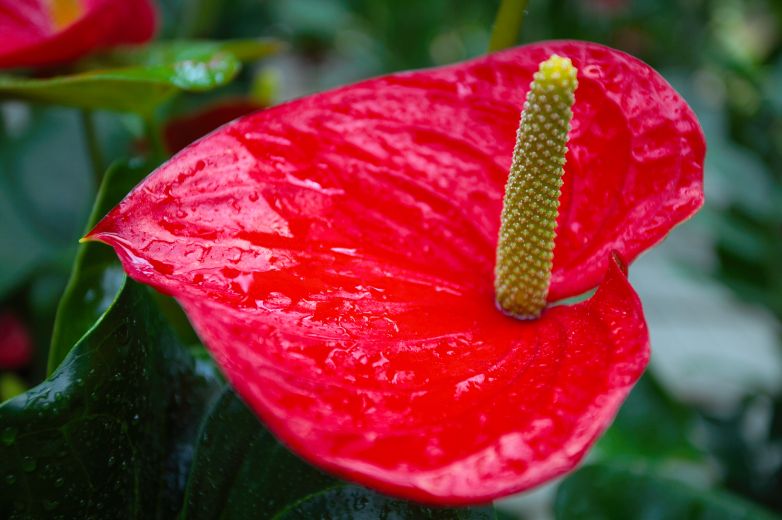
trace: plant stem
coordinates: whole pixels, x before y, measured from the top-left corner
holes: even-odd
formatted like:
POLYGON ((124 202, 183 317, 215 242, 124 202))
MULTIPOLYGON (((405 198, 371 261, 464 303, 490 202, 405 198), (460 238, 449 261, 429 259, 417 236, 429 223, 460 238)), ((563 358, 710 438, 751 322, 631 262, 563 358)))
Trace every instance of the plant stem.
POLYGON ((504 49, 516 45, 521 29, 526 11, 528 0, 501 0, 497 13, 494 24, 489 45, 489 51, 492 52, 504 49))
POLYGON ((100 186, 105 169, 105 165, 95 125, 94 115, 91 110, 81 109, 80 114, 84 137, 93 172, 94 179, 96 184, 96 189, 100 186))
POLYGON ((163 140, 160 126, 157 123, 153 115, 149 115, 144 118, 145 129, 150 148, 150 156, 157 165, 165 161, 168 156, 163 140))

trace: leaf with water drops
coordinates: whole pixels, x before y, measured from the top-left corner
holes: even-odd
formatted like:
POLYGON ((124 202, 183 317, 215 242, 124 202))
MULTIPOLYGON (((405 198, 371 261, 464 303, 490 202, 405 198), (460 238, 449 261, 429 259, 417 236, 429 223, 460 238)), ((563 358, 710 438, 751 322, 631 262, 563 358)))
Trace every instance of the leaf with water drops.
MULTIPOLYGON (((49 352, 48 369, 49 374, 54 371, 70 350, 108 308, 124 282, 125 276, 121 266, 114 255, 93 244, 88 243, 80 245, 68 284, 59 304, 52 335, 52 341, 49 352)), ((88 229, 92 227, 101 215, 116 204, 153 168, 149 164, 118 162, 110 167, 104 177, 87 224, 88 229)))
POLYGON ((105 313, 71 351, 53 374, 40 385, 0 405, 0 517, 23 518, 56 517, 73 518, 170 518, 179 510, 185 480, 202 411, 218 386, 212 372, 201 369, 163 321, 146 288, 127 281, 105 313))
POLYGON ((397 500, 377 493, 365 488, 353 485, 345 485, 330 488, 306 497, 282 511, 276 516, 274 520, 295 520, 307 518, 326 518, 332 520, 365 520, 384 519, 407 520, 495 520, 495 512, 492 506, 464 508, 434 508, 411 502, 397 500))
POLYGON ((263 40, 240 40, 233 42, 176 42, 154 45, 142 51, 129 51, 113 54, 91 64, 97 66, 108 64, 114 68, 100 68, 74 74, 43 79, 22 78, 9 76, 0 76, 0 98, 18 99, 85 108, 134 112, 149 115, 158 106, 180 91, 199 92, 211 90, 229 84, 240 70, 242 60, 253 60, 275 52, 279 46, 274 42, 263 40))
POLYGON ((307 518, 328 518, 334 520, 393 518, 400 520, 411 519, 449 519, 480 520, 493 518, 493 508, 432 509, 424 506, 383 496, 367 489, 340 481, 309 465, 291 453, 270 434, 232 389, 226 388, 219 400, 215 402, 202 429, 198 443, 181 516, 182 520, 194 520, 218 518, 294 519, 307 518))

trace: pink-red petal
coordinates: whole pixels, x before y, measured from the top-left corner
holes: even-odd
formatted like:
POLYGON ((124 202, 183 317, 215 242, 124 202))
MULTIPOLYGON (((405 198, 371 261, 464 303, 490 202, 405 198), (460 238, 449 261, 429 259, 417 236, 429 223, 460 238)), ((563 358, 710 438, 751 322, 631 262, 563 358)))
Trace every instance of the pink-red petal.
POLYGON ((73 60, 95 51, 123 44, 137 44, 150 40, 155 30, 156 16, 151 0, 71 0, 73 20, 58 20, 52 1, 45 0, 0 0, 0 55, 0 68, 6 68, 54 65, 73 60))

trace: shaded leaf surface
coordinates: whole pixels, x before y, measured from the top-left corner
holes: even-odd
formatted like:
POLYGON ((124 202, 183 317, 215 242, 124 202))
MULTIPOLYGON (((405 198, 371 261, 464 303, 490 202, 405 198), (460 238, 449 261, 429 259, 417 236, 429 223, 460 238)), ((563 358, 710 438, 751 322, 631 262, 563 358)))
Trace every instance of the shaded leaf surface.
POLYGON ((683 483, 650 473, 639 472, 606 465, 595 465, 585 467, 570 475, 558 489, 555 504, 556 518, 562 520, 574 519, 601 520, 637 518, 642 519, 686 519, 737 520, 741 519, 772 520, 776 517, 751 503, 725 492, 698 489, 683 483))
POLYGON ((169 518, 178 511, 200 414, 212 391, 212 383, 163 322, 146 289, 128 281, 104 316, 73 349, 60 366, 45 382, 0 406, 0 473, 4 479, 0 492, 0 518, 36 518, 56 515, 87 518, 169 518))
POLYGON ((258 517, 265 518, 304 496, 338 484, 337 480, 298 459, 277 442, 232 390, 227 388, 211 410, 202 430, 187 488, 183 518, 194 519, 258 517))
POLYGON ((220 518, 269 518, 292 519, 300 518, 349 519, 363 518, 372 519, 486 519, 493 518, 493 508, 445 509, 431 508, 386 497, 364 488, 344 483, 307 464, 290 452, 269 433, 255 416, 230 388, 226 388, 218 401, 214 404, 202 429, 187 489, 182 518, 190 520, 220 518))
POLYGON ((458 520, 491 520, 496 517, 492 506, 457 509, 451 508, 432 508, 411 502, 399 501, 373 492, 365 488, 352 485, 346 485, 329 489, 305 498, 274 517, 279 520, 294 520, 306 518, 317 518, 329 520, 401 520, 405 519, 458 520))
MULTIPOLYGON (((80 246, 68 285, 58 307, 49 355, 49 374, 55 369, 73 346, 106 310, 112 302, 124 280, 124 273, 116 257, 104 248, 86 242, 80 246)), ((88 230, 109 209, 119 202, 148 172, 151 167, 141 164, 116 163, 107 171, 97 197, 87 225, 88 230)))

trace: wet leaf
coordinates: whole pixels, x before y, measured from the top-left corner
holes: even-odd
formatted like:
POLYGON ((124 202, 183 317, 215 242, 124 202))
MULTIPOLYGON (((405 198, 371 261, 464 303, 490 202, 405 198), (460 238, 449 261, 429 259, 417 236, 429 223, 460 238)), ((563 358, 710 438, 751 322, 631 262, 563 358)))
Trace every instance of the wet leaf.
MULTIPOLYGON (((115 256, 107 248, 94 244, 87 243, 80 245, 69 281, 57 311, 49 354, 48 373, 53 372, 75 344, 107 309, 114 299, 125 278, 122 268, 115 256)), ((87 224, 87 230, 109 209, 121 200, 152 168, 144 164, 130 164, 126 162, 119 162, 109 168, 104 178, 87 224)))
POLYGON ((355 485, 344 485, 322 491, 307 497, 276 515, 274 519, 285 520, 293 520, 303 518, 324 518, 336 520, 406 519, 418 519, 490 520, 496 517, 492 506, 455 509, 451 508, 432 508, 411 502, 396 500, 355 485))
POLYGON ((591 465, 583 468, 569 476, 559 487, 555 502, 556 519, 626 519, 631 518, 660 519, 676 518, 722 520, 772 520, 776 517, 751 503, 723 491, 700 489, 656 474, 605 465, 591 465))
POLYGON ((450 508, 432 508, 411 502, 399 501, 376 493, 362 487, 351 485, 345 485, 325 490, 307 497, 273 517, 277 520, 294 520, 304 518, 321 518, 336 520, 408 519, 455 520, 490 520, 496 518, 492 506, 456 509, 450 508))
POLYGON ((4 480, 0 486, 0 518, 35 518, 56 515, 83 518, 171 518, 179 509, 197 428, 206 401, 210 400, 215 383, 177 341, 174 334, 162 320, 146 289, 128 281, 102 317, 71 351, 55 372, 43 383, 0 406, 0 473, 4 480))
MULTIPOLYGON (((241 62, 249 62, 261 59, 274 54, 284 48, 281 42, 271 39, 239 39, 222 41, 194 40, 179 40, 154 43, 140 48, 131 48, 105 54, 84 62, 82 66, 92 68, 147 66, 146 67, 164 66, 188 60, 197 60, 204 57, 225 54, 230 54, 241 62)), ((191 86, 198 90, 198 83, 193 85, 183 81, 182 86, 191 86)), ((183 77, 176 80, 182 81, 183 77)))
POLYGON ((232 390, 228 387, 212 408, 201 432, 187 488, 183 517, 189 519, 258 517, 258 515, 271 515, 301 497, 338 484, 337 480, 310 466, 293 455, 277 442, 232 390))
POLYGON ((493 519, 493 508, 435 509, 383 496, 364 488, 342 482, 307 464, 291 453, 273 437, 231 389, 227 388, 211 410, 202 430, 187 488, 185 503, 181 517, 189 520, 219 518, 268 518, 291 519, 308 518, 347 519, 367 518, 424 519, 493 519))
POLYGON ((241 61, 256 59, 274 52, 278 47, 270 41, 250 41, 242 40, 231 42, 178 42, 154 45, 143 51, 127 51, 106 56, 101 61, 89 62, 95 65, 115 67, 97 69, 65 76, 42 79, 21 78, 9 76, 0 77, 0 98, 13 98, 85 108, 134 112, 148 115, 157 107, 179 91, 200 92, 220 87, 230 82, 241 68, 241 61))

